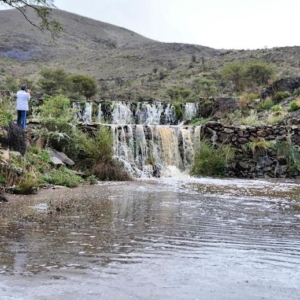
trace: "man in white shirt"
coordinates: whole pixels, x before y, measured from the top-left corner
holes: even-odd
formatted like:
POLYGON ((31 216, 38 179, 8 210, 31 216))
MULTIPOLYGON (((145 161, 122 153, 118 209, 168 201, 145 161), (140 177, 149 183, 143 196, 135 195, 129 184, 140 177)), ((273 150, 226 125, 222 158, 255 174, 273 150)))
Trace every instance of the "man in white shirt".
POLYGON ((17 92, 16 98, 17 104, 17 116, 18 116, 17 120, 17 124, 24 130, 26 129, 26 122, 27 112, 29 108, 29 107, 28 103, 31 97, 30 95, 31 91, 26 89, 26 85, 24 84, 21 85, 21 90, 17 92))

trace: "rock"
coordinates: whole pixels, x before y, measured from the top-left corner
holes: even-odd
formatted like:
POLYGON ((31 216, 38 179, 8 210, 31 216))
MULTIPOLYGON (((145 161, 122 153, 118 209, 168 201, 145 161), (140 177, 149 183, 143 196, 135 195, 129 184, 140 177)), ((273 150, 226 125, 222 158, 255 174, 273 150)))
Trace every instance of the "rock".
POLYGON ((228 134, 233 133, 234 133, 234 130, 229 128, 224 128, 224 132, 228 134))
POLYGON ((280 166, 285 165, 287 165, 287 161, 285 157, 283 156, 281 156, 277 158, 277 161, 280 166))
POLYGON ((257 131, 257 136, 259 137, 263 137, 267 136, 267 134, 264 130, 261 130, 257 131))
POLYGON ((5 160, 7 161, 10 160, 10 154, 9 150, 1 150, 1 157, 5 160))
POLYGON ((51 159, 55 158, 56 159, 52 162, 54 163, 54 161, 59 162, 57 163, 58 165, 60 160, 63 164, 70 165, 70 166, 74 165, 74 161, 67 157, 67 155, 62 152, 57 151, 53 149, 49 149, 50 151, 51 159))
POLYGON ((51 162, 55 165, 61 165, 65 166, 65 165, 59 158, 55 157, 51 157, 51 162))
POLYGON ((248 164, 245 163, 241 161, 239 161, 237 165, 237 167, 241 170, 248 170, 249 168, 248 164))
POLYGON ((243 144, 247 143, 248 141, 248 139, 246 138, 241 137, 237 139, 238 143, 243 144))
POLYGON ((7 197, 1 194, 0 195, 0 202, 8 202, 8 199, 6 198, 7 197))

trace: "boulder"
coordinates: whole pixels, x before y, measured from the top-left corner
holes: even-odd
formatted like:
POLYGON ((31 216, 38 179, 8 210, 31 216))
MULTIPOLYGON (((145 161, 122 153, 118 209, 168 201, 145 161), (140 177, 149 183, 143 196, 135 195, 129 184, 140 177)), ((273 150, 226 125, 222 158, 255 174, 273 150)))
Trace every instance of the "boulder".
POLYGON ((61 162, 66 165, 70 165, 70 166, 74 165, 74 161, 69 158, 65 153, 57 151, 53 149, 49 149, 51 158, 53 163, 56 164, 62 164, 59 162, 61 162))

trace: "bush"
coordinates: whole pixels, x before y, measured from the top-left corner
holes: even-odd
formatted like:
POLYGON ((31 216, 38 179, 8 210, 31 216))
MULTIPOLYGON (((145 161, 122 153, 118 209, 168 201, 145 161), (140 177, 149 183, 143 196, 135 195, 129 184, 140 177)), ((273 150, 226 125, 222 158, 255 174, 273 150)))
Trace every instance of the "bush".
POLYGON ((78 143, 79 151, 80 155, 81 155, 79 163, 82 167, 86 166, 87 167, 93 168, 93 165, 97 164, 101 162, 107 162, 112 160, 113 152, 113 137, 108 128, 101 126, 99 130, 90 136, 86 134, 82 133, 79 134, 79 139, 78 143))
POLYGON ((262 109, 267 110, 271 109, 274 104, 271 98, 267 97, 269 98, 267 98, 262 102, 259 103, 259 107, 262 109))
POLYGON ((290 97, 291 96, 290 92, 286 91, 280 91, 276 93, 273 98, 275 100, 273 101, 279 102, 286 98, 290 97))
POLYGON ((62 167, 58 169, 54 169, 49 172, 47 176, 44 177, 44 181, 50 184, 66 186, 67 187, 74 187, 78 186, 79 183, 83 181, 83 179, 77 175, 71 170, 70 170, 65 167, 62 167))
POLYGON ((293 101, 293 102, 290 103, 290 109, 291 111, 295 111, 299 109, 300 107, 300 105, 299 107, 297 103, 293 101))
POLYGON ((234 151, 227 145, 220 145, 216 150, 213 145, 209 145, 207 141, 202 140, 200 145, 200 149, 198 153, 196 153, 195 157, 194 164, 191 171, 191 175, 200 176, 204 176, 221 177, 225 175, 225 169, 226 165, 229 160, 233 159, 234 155, 234 151))
POLYGON ((25 194, 23 195, 30 194, 35 194, 37 191, 38 185, 38 181, 33 173, 28 173, 13 190, 12 192, 15 194, 25 194))
POLYGON ((180 103, 176 102, 175 104, 174 102, 174 106, 176 117, 177 120, 181 120, 183 118, 183 114, 184 114, 180 103))
POLYGON ((254 155, 258 154, 259 155, 265 154, 266 150, 272 148, 274 148, 274 146, 271 142, 267 141, 263 138, 259 138, 261 137, 257 138, 252 142, 249 142, 248 145, 247 145, 254 155))

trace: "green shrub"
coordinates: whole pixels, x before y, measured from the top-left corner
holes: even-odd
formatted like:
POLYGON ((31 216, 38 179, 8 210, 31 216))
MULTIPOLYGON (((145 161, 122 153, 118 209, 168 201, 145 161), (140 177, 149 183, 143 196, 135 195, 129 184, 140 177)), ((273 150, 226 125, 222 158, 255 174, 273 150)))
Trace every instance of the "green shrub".
POLYGON ((99 130, 90 136, 86 134, 82 133, 79 134, 78 148, 80 152, 82 157, 79 162, 80 166, 84 167, 85 166, 91 168, 96 164, 103 162, 111 161, 113 156, 113 137, 111 133, 107 127, 101 126, 99 130))
POLYGON ((276 140, 276 145, 275 145, 277 153, 277 157, 282 156, 284 156, 286 158, 288 165, 289 169, 292 171, 296 170, 300 170, 300 154, 298 148, 292 145, 290 141, 291 140, 285 141, 280 141, 276 140))
POLYGON ((295 111, 299 109, 300 107, 300 106, 298 106, 296 102, 294 102, 294 101, 290 103, 290 109, 291 111, 295 111))
POLYGON ((38 181, 33 173, 28 173, 13 190, 13 193, 16 194, 25 194, 23 195, 30 194, 34 194, 37 192, 38 184, 39 186, 38 181))
POLYGON ((271 107, 271 110, 274 112, 278 112, 283 110, 281 106, 279 105, 275 105, 271 107))
POLYGON ((38 155, 38 159, 42 161, 47 163, 51 163, 51 158, 49 150, 45 149, 43 149, 43 151, 42 149, 38 155))
POLYGON ((92 176, 88 176, 86 179, 87 183, 88 182, 92 185, 93 184, 97 184, 98 180, 96 176, 94 175, 90 175, 92 176))
POLYGON ((49 172, 47 176, 44 177, 44 181, 50 184, 66 186, 67 187, 74 187, 78 186, 79 183, 83 181, 82 178, 77 175, 72 171, 66 168, 66 167, 62 167, 58 169, 53 169, 49 172))
POLYGON ((267 141, 263 138, 258 137, 253 141, 248 143, 247 145, 251 151, 252 151, 253 155, 258 154, 263 154, 265 153, 267 149, 274 148, 274 146, 271 142, 267 141))
POLYGON ((266 98, 264 101, 259 103, 259 107, 262 109, 267 110, 271 109, 274 104, 271 98, 266 98))
POLYGON ((191 171, 191 175, 198 176, 204 176, 221 177, 225 175, 225 171, 226 165, 229 160, 233 159, 234 155, 234 150, 227 145, 221 145, 216 149, 205 140, 201 140, 200 149, 198 153, 196 153, 195 157, 194 164, 191 171))
POLYGON ((184 114, 180 103, 176 102, 175 104, 174 102, 174 107, 177 120, 181 120, 183 118, 183 114, 184 114))
POLYGON ((211 119, 207 118, 199 117, 200 118, 196 118, 192 120, 191 119, 190 125, 193 125, 194 126, 203 124, 209 121, 211 119))
POLYGON ((290 92, 286 91, 280 91, 276 93, 273 98, 275 100, 273 101, 279 102, 286 98, 290 97, 291 96, 290 92))

